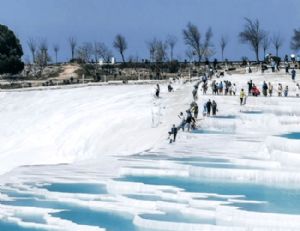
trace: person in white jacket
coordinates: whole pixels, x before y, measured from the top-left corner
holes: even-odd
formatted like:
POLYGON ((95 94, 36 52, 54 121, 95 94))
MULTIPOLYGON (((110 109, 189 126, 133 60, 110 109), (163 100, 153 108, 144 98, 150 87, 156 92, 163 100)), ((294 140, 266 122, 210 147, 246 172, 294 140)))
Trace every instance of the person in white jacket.
POLYGON ((181 128, 183 132, 186 124, 186 118, 183 113, 184 112, 179 112, 181 113, 177 116, 179 117, 181 121, 179 127, 178 126, 179 130, 181 128))

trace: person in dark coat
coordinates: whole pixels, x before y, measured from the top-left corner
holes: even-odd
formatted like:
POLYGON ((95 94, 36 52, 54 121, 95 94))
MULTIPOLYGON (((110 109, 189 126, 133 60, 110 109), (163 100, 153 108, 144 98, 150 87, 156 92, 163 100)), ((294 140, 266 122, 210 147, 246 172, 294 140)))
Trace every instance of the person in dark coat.
POLYGON ((293 82, 294 80, 295 82, 296 73, 295 69, 293 68, 291 72, 293 82))
POLYGON ((160 87, 158 83, 156 86, 156 90, 155 94, 158 99, 159 97, 160 91, 160 87))
POLYGON ((173 124, 173 128, 172 126, 170 133, 169 131, 169 135, 173 135, 173 139, 174 140, 170 139, 170 143, 177 141, 176 140, 176 135, 177 137, 178 128, 174 125, 176 124, 173 124))
POLYGON ((217 105, 215 101, 213 99, 212 106, 212 115, 215 116, 217 111, 217 105))
POLYGON ((248 84, 248 95, 252 94, 251 93, 251 89, 252 91, 253 83, 251 79, 247 84, 248 84))
POLYGON ((266 82, 264 81, 262 88, 263 88, 263 94, 266 98, 268 90, 268 86, 266 82))
POLYGON ((186 119, 186 123, 188 131, 190 131, 191 127, 192 117, 191 111, 189 110, 186 111, 187 114, 186 119))
POLYGON ((211 108, 212 104, 210 98, 206 104, 207 112, 207 116, 210 116, 211 108))

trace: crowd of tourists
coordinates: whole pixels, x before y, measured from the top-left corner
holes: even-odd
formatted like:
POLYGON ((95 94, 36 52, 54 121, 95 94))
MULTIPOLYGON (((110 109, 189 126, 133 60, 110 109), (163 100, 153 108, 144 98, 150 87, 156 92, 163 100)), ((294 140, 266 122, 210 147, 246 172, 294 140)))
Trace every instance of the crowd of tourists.
MULTIPOLYGON (((197 124, 199 112, 199 107, 196 101, 198 100, 198 89, 200 84, 204 84, 208 82, 207 81, 202 79, 202 80, 196 83, 193 88, 192 92, 193 100, 188 109, 184 112, 180 112, 178 116, 179 120, 179 124, 177 127, 174 123, 169 133, 169 137, 168 138, 170 142, 171 143, 176 141, 176 137, 178 132, 180 130, 189 132, 197 128, 197 124)), ((202 115, 204 117, 216 116, 216 115, 218 111, 217 104, 215 100, 209 100, 203 104, 203 108, 202 115)), ((169 83, 168 88, 168 90, 170 85, 169 83)))
MULTIPOLYGON (((235 96, 238 94, 239 98, 239 103, 241 106, 245 105, 247 101, 247 97, 252 96, 257 97, 261 95, 264 97, 270 97, 274 96, 283 97, 288 97, 290 89, 288 85, 284 85, 281 83, 272 83, 272 81, 265 81, 262 83, 257 84, 250 80, 247 83, 247 88, 240 88, 239 94, 237 92, 237 85, 231 81, 221 79, 222 75, 212 68, 207 68, 207 72, 193 87, 192 93, 193 101, 185 112, 186 113, 181 112, 178 116, 180 120, 178 127, 174 123, 169 134, 169 138, 170 142, 175 142, 178 131, 190 131, 197 128, 197 124, 199 112, 199 107, 197 103, 198 99, 198 90, 200 89, 205 96, 211 89, 211 94, 214 95, 235 96), (214 75, 217 78, 213 78, 214 75)), ((204 117, 216 116, 218 110, 216 101, 209 99, 206 103, 204 101, 202 115, 204 117)), ((293 89, 296 93, 296 97, 300 97, 300 84, 296 82, 296 70, 293 66, 291 69, 287 62, 284 63, 286 73, 290 75, 292 80, 295 84, 295 89, 293 89)), ((272 60, 270 60, 272 73, 279 70, 279 63, 272 60)), ((168 88, 169 93, 173 91, 173 87, 169 83, 168 88)), ((250 68, 250 73, 252 72, 250 68)))

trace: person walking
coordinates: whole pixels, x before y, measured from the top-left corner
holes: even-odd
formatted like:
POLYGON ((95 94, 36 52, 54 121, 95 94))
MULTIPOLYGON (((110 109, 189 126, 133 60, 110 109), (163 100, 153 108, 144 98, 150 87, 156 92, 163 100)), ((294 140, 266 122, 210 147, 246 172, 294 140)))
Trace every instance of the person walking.
POLYGON ((191 106, 191 111, 193 112, 195 120, 196 118, 197 120, 199 110, 198 105, 196 102, 193 102, 191 106))
POLYGON ((194 86, 194 88, 192 92, 194 102, 195 101, 197 101, 198 97, 198 92, 197 94, 198 88, 197 86, 194 86))
POLYGON ((155 93, 155 95, 158 99, 159 97, 160 91, 160 87, 158 83, 156 86, 155 93))
POLYGON ((290 66, 288 62, 286 60, 284 64, 285 68, 285 73, 288 74, 289 74, 289 68, 290 66))
POLYGON ((268 85, 268 89, 269 95, 271 98, 273 91, 273 86, 269 81, 268 85))
POLYGON ((252 91, 253 83, 252 80, 248 81, 247 85, 248 83, 248 95, 252 94, 251 93, 251 89, 252 91))
POLYGON ((268 90, 268 86, 266 82, 264 81, 262 88, 263 90, 263 94, 266 98, 268 90))
POLYGON ((292 80, 295 81, 296 74, 296 70, 293 68, 291 72, 292 80))
POLYGON ((172 126, 170 133, 169 131, 169 135, 173 135, 173 139, 174 140, 170 139, 170 143, 177 141, 176 140, 176 138, 178 130, 176 126, 174 125, 176 124, 173 124, 173 128, 172 126))
POLYGON ((186 119, 183 113, 184 112, 179 112, 181 113, 177 116, 179 117, 181 121, 180 120, 179 130, 181 128, 183 132, 186 124, 186 119))
POLYGON ((236 90, 237 90, 235 83, 232 85, 232 93, 235 97, 236 94, 236 90))
POLYGON ((207 103, 206 104, 207 112, 207 116, 210 116, 212 103, 210 99, 209 99, 207 103))
POLYGON ((281 97, 282 95, 283 88, 281 83, 278 83, 278 87, 277 92, 278 90, 278 96, 281 97))
POLYGON ((244 100, 246 95, 243 88, 242 90, 241 88, 240 94, 239 98, 240 96, 240 105, 243 105, 244 104, 244 100))
POLYGON ((190 110, 187 110, 186 112, 187 114, 186 119, 186 123, 188 131, 190 131, 191 127, 192 119, 192 115, 190 110))
POLYGON ((218 111, 216 102, 213 100, 212 105, 212 115, 215 116, 217 111, 218 111))
POLYGON ((203 108, 203 117, 206 116, 207 116, 207 105, 206 104, 208 103, 204 103, 203 108))
POLYGON ((287 85, 284 90, 284 96, 287 97, 288 96, 288 92, 289 90, 287 85))
POLYGON ((172 92, 173 90, 173 88, 170 82, 168 85, 168 92, 172 92))
POLYGON ((223 83, 221 80, 218 86, 219 94, 223 94, 223 83))

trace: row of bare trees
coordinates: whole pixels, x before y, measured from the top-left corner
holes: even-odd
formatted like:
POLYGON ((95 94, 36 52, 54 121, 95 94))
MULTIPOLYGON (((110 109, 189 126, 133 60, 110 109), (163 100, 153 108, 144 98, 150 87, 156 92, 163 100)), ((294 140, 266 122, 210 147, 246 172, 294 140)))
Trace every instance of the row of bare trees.
MULTIPOLYGON (((275 48, 276 56, 279 56, 279 51, 283 44, 284 40, 280 33, 276 33, 270 36, 270 34, 261 27, 259 20, 252 20, 248 18, 245 18, 245 24, 242 32, 240 32, 239 37, 241 43, 248 44, 255 54, 257 60, 258 62, 261 47, 265 58, 267 50, 272 46, 275 48)), ((194 60, 194 57, 199 62, 209 58, 215 54, 215 48, 212 42, 213 33, 211 28, 208 28, 203 37, 197 26, 189 22, 183 30, 183 40, 187 47, 186 55, 190 60, 194 60)), ((78 45, 77 39, 74 37, 69 37, 68 42, 71 52, 71 59, 80 59, 85 62, 96 61, 100 58, 107 62, 110 60, 113 55, 111 50, 103 42, 88 42, 78 45)), ((163 62, 167 60, 174 61, 174 49, 178 41, 176 37, 172 35, 168 35, 165 41, 154 38, 151 40, 146 42, 150 57, 150 61, 155 62, 163 62)), ((48 42, 44 39, 37 40, 30 38, 27 43, 32 55, 33 62, 42 66, 47 64, 51 59, 49 55, 48 42)), ((128 48, 127 42, 124 36, 120 34, 117 34, 113 42, 113 46, 121 56, 123 64, 126 62, 125 53, 128 48)), ((291 42, 291 49, 296 50, 300 50, 300 29, 298 30, 294 30, 294 35, 291 42)), ((226 35, 222 35, 219 41, 219 46, 221 51, 222 59, 224 61, 224 53, 229 41, 228 37, 226 35)), ((60 50, 60 46, 57 44, 53 44, 53 49, 55 56, 55 62, 58 63, 58 54, 60 50)))
MULTIPOLYGON (((77 39, 74 37, 69 37, 67 42, 68 42, 71 52, 71 60, 80 59, 85 62, 89 62, 92 58, 96 61, 101 57, 106 63, 110 60, 112 56, 112 52, 105 44, 100 42, 96 42, 92 43, 88 42, 78 45, 77 39)), ((51 59, 49 53, 49 46, 46 39, 38 39, 30 38, 27 42, 30 51, 32 56, 32 62, 38 65, 45 66, 51 59)), ((125 62, 125 58, 124 53, 127 48, 127 43, 124 36, 118 34, 115 38, 113 45, 116 50, 120 53, 123 62, 125 62)), ((54 44, 53 49, 55 56, 55 62, 58 63, 58 54, 60 50, 60 46, 58 44, 54 44)))

